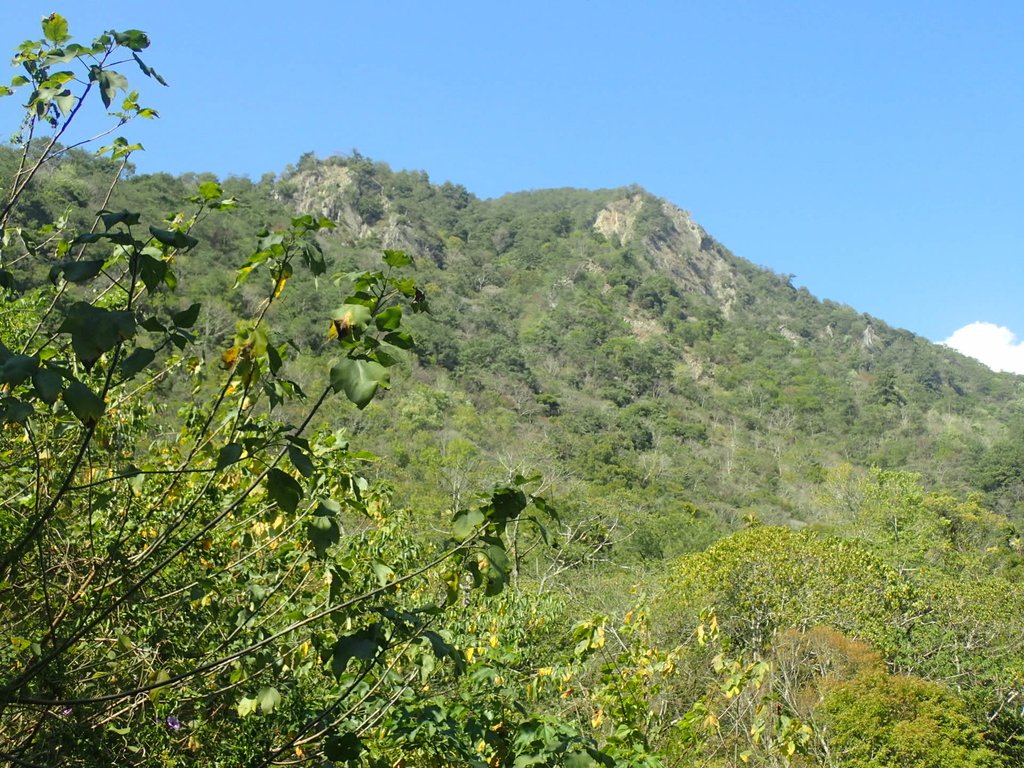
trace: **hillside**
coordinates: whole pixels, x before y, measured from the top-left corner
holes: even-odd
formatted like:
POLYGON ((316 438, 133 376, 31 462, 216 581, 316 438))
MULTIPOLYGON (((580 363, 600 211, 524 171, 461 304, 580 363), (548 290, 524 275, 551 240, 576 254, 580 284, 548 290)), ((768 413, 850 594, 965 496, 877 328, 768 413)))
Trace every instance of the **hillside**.
MULTIPOLYGON (((368 262, 380 248, 402 248, 414 255, 433 310, 413 325, 421 346, 409 381, 396 391, 397 407, 363 413, 350 427, 370 435, 376 449, 402 467, 409 491, 423 504, 422 488, 443 486, 454 499, 491 481, 494 466, 542 472, 584 509, 632 532, 628 546, 649 557, 702 545, 713 530, 732 528, 746 515, 797 526, 818 519, 817 489, 827 469, 842 463, 919 471, 931 485, 967 490, 987 448, 1007 438, 1018 380, 845 306, 817 299, 782 277, 733 255, 680 209, 637 188, 593 191, 547 190, 482 201, 452 183, 433 187, 423 174, 397 172, 359 157, 304 162, 277 181, 274 196, 296 211, 309 210, 345 223, 327 242, 339 268, 368 262)), ((432 505, 443 509, 451 499, 433 498, 432 505)))
MULTIPOLYGON (((420 510, 437 515, 507 474, 540 472, 558 496, 617 544, 621 559, 656 558, 701 548, 748 517, 795 527, 822 520, 821 487, 831 469, 844 464, 915 471, 933 488, 987 491, 993 504, 1016 521, 1021 472, 1015 468, 1019 381, 869 316, 793 287, 787 278, 735 256, 682 210, 639 189, 534 191, 483 201, 456 184, 433 185, 424 173, 396 171, 357 155, 318 160, 309 155, 276 178, 227 180, 224 187, 243 202, 240 212, 199 227, 201 245, 180 261, 191 299, 203 301, 201 338, 212 361, 234 331, 235 319, 262 294, 259 282, 244 283, 240 294, 228 292, 250 231, 301 211, 329 217, 341 226, 323 238, 330 276, 374 264, 382 247, 403 249, 413 256, 432 311, 410 319, 419 346, 386 404, 332 418, 389 461, 381 471, 420 510)), ((337 297, 330 282, 295 275, 302 288, 284 296, 278 329, 314 355, 298 363, 297 377, 331 351, 325 331, 337 297)), ((35 215, 59 213, 46 197, 74 200, 84 213, 102 191, 103 161, 74 156, 50 173, 46 188, 28 208, 35 215)), ((180 179, 158 174, 128 179, 115 203, 155 215, 202 176, 180 179)))

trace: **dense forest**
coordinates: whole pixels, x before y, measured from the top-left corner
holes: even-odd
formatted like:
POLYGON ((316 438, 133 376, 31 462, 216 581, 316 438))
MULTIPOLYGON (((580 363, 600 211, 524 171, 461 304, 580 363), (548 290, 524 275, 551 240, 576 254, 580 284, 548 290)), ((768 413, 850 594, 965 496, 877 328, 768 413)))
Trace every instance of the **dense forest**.
POLYGON ((86 143, 74 133, 80 108, 106 110, 118 133, 133 120, 156 117, 133 88, 163 79, 143 61, 149 38, 134 29, 76 44, 56 13, 15 53, 16 76, 0 95, 26 100, 26 120, 0 156, 0 618, 0 761, 13 766, 692 766, 1012 766, 1024 763, 1024 393, 1020 380, 792 285, 790 280, 734 255, 676 206, 639 188, 530 191, 492 199, 363 157, 302 155, 292 167, 254 179, 135 173, 129 138, 86 143))

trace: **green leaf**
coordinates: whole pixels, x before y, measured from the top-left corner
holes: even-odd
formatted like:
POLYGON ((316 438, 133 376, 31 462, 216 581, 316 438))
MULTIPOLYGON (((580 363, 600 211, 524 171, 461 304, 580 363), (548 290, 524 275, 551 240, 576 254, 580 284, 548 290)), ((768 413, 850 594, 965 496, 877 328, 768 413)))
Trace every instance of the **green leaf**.
POLYGON ((383 639, 380 625, 376 623, 349 635, 340 637, 332 647, 331 656, 331 670, 336 678, 343 674, 350 660, 355 659, 363 661, 371 661, 383 644, 383 639))
POLYGON ((294 513, 304 494, 302 487, 292 476, 276 468, 272 468, 266 478, 266 485, 268 494, 277 505, 289 513, 294 513))
POLYGON ((150 43, 148 36, 142 31, 134 29, 130 29, 121 32, 113 31, 111 33, 114 39, 118 44, 126 47, 135 52, 141 51, 147 48, 150 43))
POLYGON ((411 265, 413 261, 411 257, 403 251, 399 250, 384 250, 383 255, 383 259, 390 267, 399 268, 411 265))
POLYGON ((236 706, 236 710, 238 715, 243 718, 255 712, 260 702, 255 698, 243 697, 236 706))
POLYGON ((130 227, 140 224, 141 214, 137 212, 131 212, 123 208, 121 211, 109 211, 101 212, 100 217, 107 231, 117 224, 122 223, 130 227))
POLYGON ((56 95, 53 100, 62 115, 67 116, 74 108, 76 98, 70 90, 65 89, 56 95))
POLYGON ((324 742, 324 756, 329 760, 343 764, 353 764, 358 760, 364 749, 362 743, 356 734, 352 732, 332 735, 324 742))
POLYGON ((152 332, 164 332, 167 330, 164 325, 157 320, 153 315, 142 320, 140 324, 143 329, 152 332))
POLYGON ((269 367, 272 374, 276 375, 280 370, 283 364, 281 353, 272 345, 268 345, 266 350, 267 354, 269 367))
POLYGON ((515 519, 527 505, 528 501, 524 493, 516 488, 500 488, 493 493, 490 502, 492 512, 490 516, 493 521, 503 524, 515 519))
POLYGON ((43 18, 42 23, 42 31, 47 40, 59 45, 69 39, 68 29, 68 23, 64 17, 56 13, 53 13, 43 18))
POLYGON ((375 560, 371 564, 371 568, 380 586, 386 586, 393 581, 395 574, 393 569, 385 564, 375 560))
POLYGON ((331 499, 322 499, 313 514, 318 516, 331 517, 336 517, 341 511, 341 507, 339 503, 331 499))
POLYGON ((564 761, 564 768, 590 768, 597 764, 586 751, 567 754, 564 761))
POLYGON ((282 699, 281 695, 275 687, 263 687, 257 694, 256 699, 260 708, 264 714, 268 714, 274 711, 280 703, 282 699))
POLYGON ((290 444, 287 448, 289 458, 292 464, 300 473, 304 477, 308 478, 312 476, 314 472, 314 466, 308 454, 300 447, 294 444, 290 444))
POLYGON ((216 470, 219 471, 237 462, 241 459, 243 451, 243 446, 239 443, 230 443, 221 448, 218 454, 216 466, 216 470))
POLYGON ((497 545, 491 545, 484 549, 484 554, 488 562, 488 567, 486 575, 488 581, 485 593, 489 596, 497 595, 502 591, 507 583, 508 573, 511 567, 511 563, 504 549, 497 545))
POLYGON ((383 341, 400 349, 408 350, 415 347, 415 341, 411 335, 402 331, 394 331, 385 335, 383 341))
POLYGON ((150 234, 159 242, 166 246, 187 250, 192 248, 197 245, 199 241, 194 237, 183 232, 168 230, 150 226, 149 229, 150 234))
POLYGON ((10 357, 0 366, 0 384, 6 384, 12 386, 17 386, 31 377, 37 370, 39 363, 39 357, 18 354, 10 357))
POLYGON ((205 181, 199 185, 198 190, 201 197, 206 201, 215 200, 223 196, 223 192, 222 188, 217 182, 211 181, 205 181))
POLYGON ((59 397, 62 389, 64 380, 62 376, 54 371, 44 368, 38 368, 32 376, 32 381, 36 394, 44 403, 51 404, 55 403, 59 397))
POLYGON ((452 529, 453 535, 460 540, 465 540, 471 537, 485 520, 483 513, 478 510, 467 510, 459 513, 454 519, 452 529))
POLYGON ((128 88, 128 79, 116 71, 103 69, 94 66, 92 69, 95 73, 95 80, 99 83, 101 99, 105 107, 109 109, 116 96, 118 90, 126 91, 128 88))
MULTIPOLYGON (((170 271, 169 267, 167 263, 149 254, 141 253, 138 257, 139 274, 147 290, 153 293, 161 284, 165 282, 170 271)), ((161 326, 160 330, 164 330, 161 326)))
POLYGON ((346 303, 335 309, 332 317, 340 338, 345 338, 353 328, 360 329, 364 328, 371 319, 372 315, 370 308, 362 304, 346 303))
POLYGON ((14 398, 8 398, 3 412, 2 421, 6 423, 24 423, 34 412, 33 406, 29 403, 23 402, 14 398))
POLYGON ((330 376, 330 383, 335 392, 344 391, 349 400, 355 404, 359 409, 363 409, 372 400, 380 386, 387 387, 389 383, 389 373, 385 367, 374 361, 355 358, 344 358, 331 369, 330 376))
POLYGON ((85 302, 77 302, 68 309, 64 320, 58 330, 63 333, 70 333, 72 337, 72 345, 78 358, 88 370, 102 354, 114 348, 117 344, 134 336, 135 332, 135 320, 132 312, 110 310, 93 306, 85 302))
POLYGON ((201 303, 193 303, 190 307, 185 310, 171 314, 172 321, 176 327, 184 329, 192 328, 197 320, 201 307, 201 303))
POLYGON ((148 366, 155 358, 155 351, 144 347, 138 347, 120 363, 120 369, 122 377, 126 380, 132 378, 148 366))
POLYGON ((330 517, 318 515, 313 515, 307 523, 306 527, 308 536, 314 547, 317 557, 323 557, 328 548, 340 540, 340 529, 336 520, 330 517))
POLYGON ((105 405, 102 399, 87 386, 79 381, 73 380, 63 392, 63 400, 75 416, 86 426, 92 426, 101 418, 105 410, 105 405))
POLYGON ((375 323, 377 328, 382 331, 394 331, 400 328, 402 316, 402 310, 400 306, 393 306, 386 309, 377 315, 375 319, 375 323))
POLYGON ((100 273, 104 264, 104 260, 92 261, 64 262, 54 266, 50 269, 49 276, 50 281, 55 284, 61 273, 68 282, 77 283, 82 283, 92 279, 100 273))

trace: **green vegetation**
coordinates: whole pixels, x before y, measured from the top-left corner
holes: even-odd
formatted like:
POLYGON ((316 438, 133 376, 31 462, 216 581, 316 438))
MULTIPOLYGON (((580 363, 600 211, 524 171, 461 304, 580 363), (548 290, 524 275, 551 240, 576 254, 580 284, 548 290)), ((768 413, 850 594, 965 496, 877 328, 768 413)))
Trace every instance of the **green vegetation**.
POLYGON ((638 189, 537 191, 482 201, 460 186, 363 158, 302 156, 295 166, 260 179, 135 174, 130 159, 141 148, 120 137, 100 149, 75 137, 78 114, 101 103, 116 127, 154 116, 129 81, 164 82, 145 62, 146 34, 128 29, 78 45, 56 13, 15 54, 16 77, 0 93, 25 99, 26 119, 11 146, 0 150, 0 667, 0 762, 28 766, 599 766, 1008 766, 1024 763, 1024 624, 1020 382, 853 310, 823 301, 732 255, 678 209, 638 189))

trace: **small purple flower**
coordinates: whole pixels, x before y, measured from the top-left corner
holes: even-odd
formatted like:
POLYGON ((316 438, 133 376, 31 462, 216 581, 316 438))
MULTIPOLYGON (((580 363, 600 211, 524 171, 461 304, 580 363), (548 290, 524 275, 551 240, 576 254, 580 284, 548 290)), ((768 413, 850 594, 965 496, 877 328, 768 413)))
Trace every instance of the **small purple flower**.
POLYGON ((167 726, 173 730, 177 731, 181 729, 182 725, 180 721, 173 715, 169 715, 166 719, 167 726))
POLYGON ((73 711, 71 707, 66 707, 62 709, 61 714, 65 716, 69 716, 71 715, 73 711))

